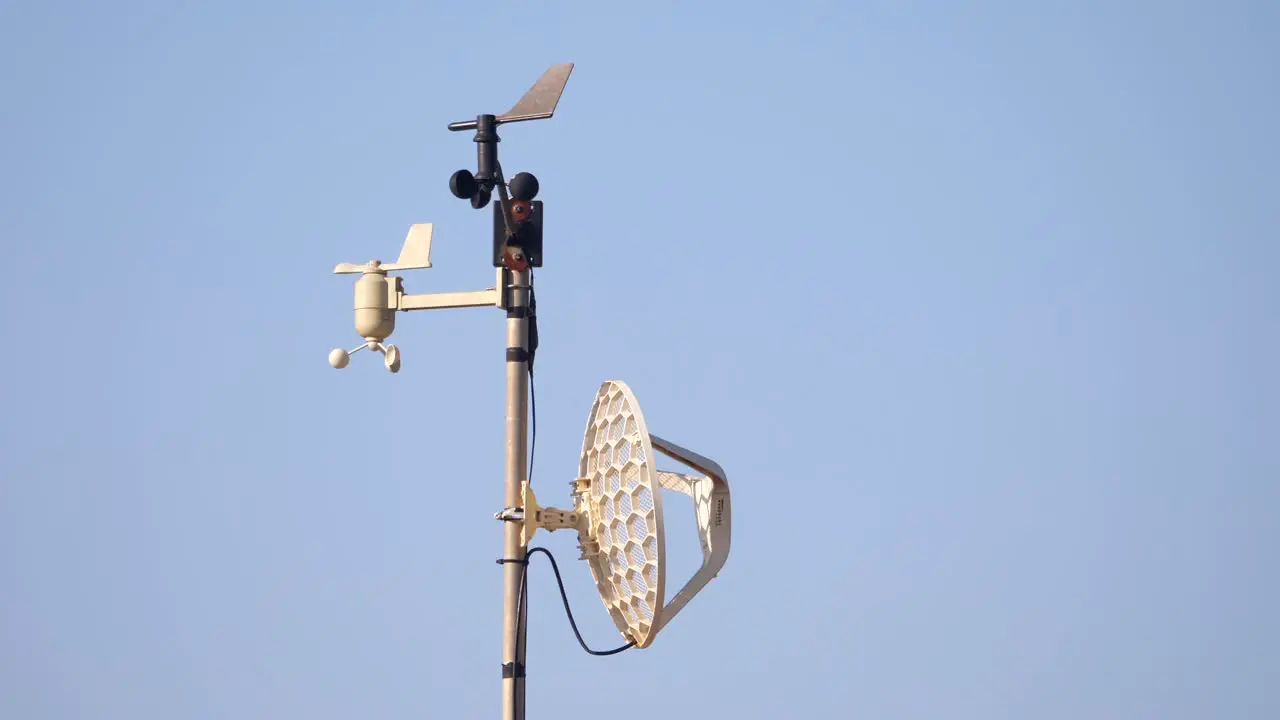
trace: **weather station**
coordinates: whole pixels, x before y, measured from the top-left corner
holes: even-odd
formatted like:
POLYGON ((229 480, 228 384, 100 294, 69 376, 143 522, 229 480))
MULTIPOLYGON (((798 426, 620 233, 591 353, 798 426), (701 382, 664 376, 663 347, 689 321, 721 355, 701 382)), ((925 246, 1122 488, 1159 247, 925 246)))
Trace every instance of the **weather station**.
POLYGON ((502 509, 493 514, 502 526, 503 605, 501 655, 501 719, 525 719, 527 581, 530 554, 545 554, 552 565, 572 630, 585 651, 598 656, 649 647, 680 610, 717 575, 726 562, 730 545, 731 498, 726 473, 716 462, 650 433, 635 395, 623 381, 604 381, 592 399, 578 465, 569 483, 569 509, 541 506, 528 478, 529 418, 534 362, 538 345, 536 309, 532 269, 543 266, 543 202, 536 200, 540 186, 535 176, 522 171, 506 181, 498 157, 498 128, 503 124, 551 118, 574 66, 568 62, 550 67, 508 112, 450 124, 449 131, 475 131, 477 170, 459 170, 448 180, 451 192, 477 210, 492 206, 494 286, 478 291, 407 294, 402 277, 390 273, 431 268, 432 224, 411 225, 396 263, 337 264, 336 274, 359 274, 354 291, 355 330, 364 342, 352 350, 334 349, 329 353, 330 366, 341 370, 362 348, 384 355, 384 366, 394 374, 402 368, 398 347, 385 342, 395 329, 397 312, 490 306, 505 312, 505 483, 502 509), (625 644, 609 650, 593 650, 583 641, 570 610, 559 567, 548 549, 529 545, 538 530, 573 530, 595 587, 625 644), (702 557, 701 567, 668 599, 662 493, 663 489, 686 495, 694 505, 702 557), (682 464, 689 472, 658 470, 657 454, 682 464))

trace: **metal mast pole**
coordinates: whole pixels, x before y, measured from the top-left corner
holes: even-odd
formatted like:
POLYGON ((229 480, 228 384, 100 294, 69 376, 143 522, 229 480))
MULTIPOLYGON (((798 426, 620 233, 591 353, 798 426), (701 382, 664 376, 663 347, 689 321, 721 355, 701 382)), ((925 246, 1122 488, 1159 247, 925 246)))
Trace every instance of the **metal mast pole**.
MULTIPOLYGON (((516 508, 522 505, 521 490, 527 476, 529 353, 528 319, 531 276, 529 269, 504 271, 502 275, 507 295, 505 508, 516 508)), ((525 720, 525 661, 526 609, 521 599, 528 550, 523 537, 523 520, 511 519, 504 523, 502 681, 502 720, 525 720)))
POLYGON ((508 112, 501 115, 482 114, 471 120, 449 124, 449 131, 474 130, 477 153, 477 171, 459 170, 450 177, 450 189, 457 198, 469 200, 475 210, 488 206, 496 189, 500 201, 495 206, 494 265, 503 268, 498 290, 504 297, 507 311, 505 511, 499 515, 505 520, 503 568, 504 578, 502 668, 502 720, 523 720, 525 713, 525 627, 527 594, 522 587, 528 560, 522 513, 522 484, 527 481, 528 396, 531 353, 529 343, 532 268, 541 266, 542 233, 541 202, 533 201, 538 191, 538 180, 529 173, 518 173, 507 187, 498 158, 499 124, 551 118, 574 65, 568 62, 550 67, 508 112))

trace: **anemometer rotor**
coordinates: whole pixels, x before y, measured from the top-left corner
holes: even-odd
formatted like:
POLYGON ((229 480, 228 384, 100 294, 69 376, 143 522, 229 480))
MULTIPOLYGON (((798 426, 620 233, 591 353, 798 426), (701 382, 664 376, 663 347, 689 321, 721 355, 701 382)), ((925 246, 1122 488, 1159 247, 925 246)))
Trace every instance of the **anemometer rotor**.
MULTIPOLYGON (((334 369, 346 368, 354 354, 365 349, 384 355, 384 367, 394 374, 402 367, 398 346, 384 342, 394 333, 398 311, 494 306, 506 311, 506 441, 504 509, 494 515, 504 526, 503 555, 497 560, 503 569, 502 719, 524 720, 527 609, 525 580, 531 551, 548 554, 559 582, 561 576, 549 549, 528 546, 537 531, 573 530, 601 600, 627 644, 610 652, 591 651, 578 635, 579 642, 594 655, 608 655, 629 648, 647 648, 684 606, 716 576, 727 560, 730 536, 729 484, 722 468, 713 461, 650 433, 632 389, 618 380, 601 384, 590 408, 578 469, 570 485, 571 508, 542 507, 528 477, 528 424, 533 362, 538 343, 532 269, 543 265, 543 208, 536 176, 522 171, 506 182, 497 155, 498 125, 552 117, 574 65, 552 65, 508 112, 450 124, 450 131, 475 130, 477 170, 457 170, 448 183, 453 194, 479 210, 493 204, 493 265, 497 272, 494 286, 478 291, 407 294, 401 277, 390 273, 429 268, 433 226, 429 223, 411 225, 396 262, 339 263, 333 273, 359 275, 354 288, 354 329, 363 342, 351 350, 333 349, 327 358, 334 369), (672 598, 667 596, 663 491, 686 495, 694 505, 703 560, 701 567, 672 598), (659 470, 655 464, 658 454, 685 465, 690 473, 659 470)), ((561 584, 566 612, 570 608, 561 584)))
POLYGON ((364 344, 360 345, 349 351, 337 347, 329 353, 329 364, 336 369, 346 368, 351 355, 363 349, 369 349, 375 352, 383 353, 385 357, 384 364, 391 373, 397 373, 400 368, 400 356, 398 348, 393 344, 386 345, 371 339, 364 344))

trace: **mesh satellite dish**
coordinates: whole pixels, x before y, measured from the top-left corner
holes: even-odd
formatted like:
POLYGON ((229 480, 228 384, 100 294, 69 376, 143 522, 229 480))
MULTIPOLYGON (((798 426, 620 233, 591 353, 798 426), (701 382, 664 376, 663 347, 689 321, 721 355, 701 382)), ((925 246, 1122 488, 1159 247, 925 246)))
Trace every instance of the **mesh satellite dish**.
POLYGON ((525 524, 526 542, 538 526, 552 530, 572 527, 578 531, 582 559, 587 561, 601 598, 620 633, 638 648, 648 647, 659 633, 723 568, 730 548, 730 490, 725 473, 718 463, 650 433, 635 396, 625 383, 608 380, 598 390, 586 425, 577 479, 573 484, 574 512, 539 507, 527 484, 524 489, 524 516, 535 520, 525 524), (667 600, 666 556, 662 488, 687 494, 694 504, 703 564, 671 600, 667 600), (655 452, 688 466, 695 474, 657 470, 655 452))

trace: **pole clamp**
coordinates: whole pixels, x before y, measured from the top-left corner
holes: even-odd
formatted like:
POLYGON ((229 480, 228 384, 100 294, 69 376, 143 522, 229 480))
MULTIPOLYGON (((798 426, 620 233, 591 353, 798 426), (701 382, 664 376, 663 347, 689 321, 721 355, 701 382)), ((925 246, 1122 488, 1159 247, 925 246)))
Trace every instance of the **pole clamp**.
POLYGON ((495 519, 505 522, 523 522, 524 518, 524 509, 520 507, 507 507, 494 515, 495 519))

